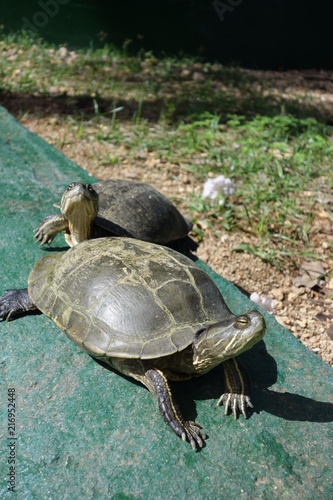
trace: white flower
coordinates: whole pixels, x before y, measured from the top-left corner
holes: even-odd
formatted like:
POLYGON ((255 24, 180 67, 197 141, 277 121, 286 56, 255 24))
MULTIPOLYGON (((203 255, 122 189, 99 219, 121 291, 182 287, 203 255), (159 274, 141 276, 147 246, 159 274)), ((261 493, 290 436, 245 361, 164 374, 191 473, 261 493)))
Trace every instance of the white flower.
MULTIPOLYGON (((209 198, 214 203, 219 195, 225 196, 231 195, 235 193, 235 185, 231 179, 225 178, 222 174, 214 179, 209 178, 204 184, 203 189, 202 195, 202 199, 209 198)), ((222 204, 224 202, 221 200, 219 200, 219 204, 222 204)))
POLYGON ((273 300, 271 297, 267 296, 263 296, 261 297, 257 292, 253 292, 250 296, 250 300, 251 300, 267 311, 269 314, 273 314, 274 309, 274 305, 273 300))

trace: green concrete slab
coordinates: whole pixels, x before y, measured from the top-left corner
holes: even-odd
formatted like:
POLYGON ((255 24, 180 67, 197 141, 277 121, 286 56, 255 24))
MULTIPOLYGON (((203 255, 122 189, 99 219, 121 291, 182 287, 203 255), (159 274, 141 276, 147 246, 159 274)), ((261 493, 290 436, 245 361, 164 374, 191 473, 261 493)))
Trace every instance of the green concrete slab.
MULTIPOLYGON (((226 417, 216 403, 223 390, 221 367, 199 379, 174 385, 175 395, 186 418, 197 419, 209 436, 206 447, 196 454, 169 430, 160 417, 154 400, 146 389, 102 367, 82 352, 44 316, 32 315, 0 324, 0 404, 1 417, 0 440, 0 498, 16 498, 7 490, 8 458, 10 452, 8 426, 8 389, 15 388, 16 398, 15 470, 17 498, 55 499, 92 498, 128 499, 183 498, 269 498, 274 497, 312 499, 333 497, 331 460, 333 432, 333 370, 305 347, 271 317, 265 313, 268 329, 264 341, 242 356, 252 382, 252 398, 255 408, 249 419, 226 417)), ((36 260, 49 251, 64 247, 62 236, 57 236, 50 250, 42 250, 32 242, 32 230, 43 216, 54 211, 53 202, 59 198, 65 186, 72 180, 89 180, 89 176, 52 147, 19 125, 4 109, 0 107, 0 156, 1 190, 0 202, 1 256, 0 292, 9 287, 24 287, 29 270, 36 260)), ((221 289, 230 308, 237 314, 253 308, 253 304, 232 285, 199 262, 221 289)))

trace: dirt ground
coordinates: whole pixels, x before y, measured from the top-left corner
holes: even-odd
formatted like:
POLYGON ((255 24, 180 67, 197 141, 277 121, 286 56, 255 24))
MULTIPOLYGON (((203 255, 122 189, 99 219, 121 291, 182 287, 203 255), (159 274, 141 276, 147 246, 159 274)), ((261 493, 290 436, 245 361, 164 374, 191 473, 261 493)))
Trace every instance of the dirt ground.
MULTIPOLYGON (((232 248, 241 243, 255 244, 257 239, 253 235, 224 231, 217 237, 202 223, 205 236, 200 243, 197 255, 218 273, 241 288, 243 292, 249 295, 254 292, 271 297, 274 302, 274 315, 279 322, 286 327, 309 348, 313 350, 323 361, 333 366, 333 259, 328 257, 333 245, 333 223, 324 209, 316 221, 316 252, 327 258, 320 263, 316 262, 314 271, 307 269, 303 262, 299 262, 297 267, 288 264, 279 269, 250 254, 234 252, 232 248), (306 282, 303 277, 309 278, 309 274, 319 272, 321 264, 326 278, 317 284, 306 282)), ((55 108, 51 114, 41 116, 39 112, 26 114, 17 101, 11 97, 1 103, 20 120, 23 125, 59 149, 74 162, 99 179, 124 178, 140 180, 151 184, 171 199, 184 212, 184 202, 193 189, 186 173, 177 171, 177 175, 170 175, 178 166, 167 164, 161 164, 148 152, 140 153, 137 158, 128 159, 126 150, 110 144, 108 153, 112 156, 116 154, 120 161, 110 169, 108 165, 100 165, 99 161, 101 144, 94 140, 93 134, 78 138, 77 135, 68 130, 68 126, 55 108)), ((303 73, 287 72, 265 72, 267 81, 272 81, 281 91, 311 94, 314 100, 318 100, 333 120, 333 75, 328 72, 308 72, 303 73)), ((333 194, 331 186, 326 193, 329 203, 333 204, 333 194)), ((198 187, 199 194, 202 187, 198 187)))

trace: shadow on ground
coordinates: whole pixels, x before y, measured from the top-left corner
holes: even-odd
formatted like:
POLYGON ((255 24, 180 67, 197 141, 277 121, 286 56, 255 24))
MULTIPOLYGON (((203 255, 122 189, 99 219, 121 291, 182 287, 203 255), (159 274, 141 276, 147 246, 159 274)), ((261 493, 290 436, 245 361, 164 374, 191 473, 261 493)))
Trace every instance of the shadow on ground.
POLYGON ((178 92, 171 98, 156 98, 142 101, 114 98, 93 97, 89 95, 70 96, 66 95, 49 95, 37 96, 32 94, 0 92, 0 104, 16 117, 26 113, 43 117, 57 115, 79 117, 88 120, 104 116, 111 118, 116 108, 117 120, 129 120, 138 116, 152 122, 156 122, 165 116, 170 123, 176 122, 180 119, 186 121, 191 117, 199 116, 207 112, 215 115, 219 115, 222 123, 226 121, 228 114, 236 114, 243 115, 250 119, 259 114, 265 116, 274 116, 278 114, 289 114, 298 118, 306 118, 311 117, 329 124, 333 124, 333 115, 316 104, 300 101, 296 98, 290 97, 273 96, 272 94, 254 90, 240 91, 236 87, 233 92, 229 90, 202 96, 200 85, 191 90, 191 96, 186 92, 178 92), (98 106, 98 113, 96 109, 96 102, 98 106))

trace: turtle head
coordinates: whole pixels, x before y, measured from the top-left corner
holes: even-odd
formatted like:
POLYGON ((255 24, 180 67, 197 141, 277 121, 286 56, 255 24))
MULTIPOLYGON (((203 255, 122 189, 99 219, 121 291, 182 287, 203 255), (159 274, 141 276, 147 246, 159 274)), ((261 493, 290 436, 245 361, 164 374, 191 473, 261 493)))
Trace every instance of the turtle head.
POLYGON ((263 316, 258 311, 252 311, 239 316, 233 316, 226 320, 211 325, 197 334, 193 342, 193 363, 197 370, 205 372, 226 360, 234 357, 249 349, 263 338, 266 328, 263 316))
POLYGON ((99 198, 97 193, 90 184, 85 184, 74 182, 69 184, 69 185, 63 194, 60 207, 62 215, 68 219, 72 246, 90 237, 91 221, 97 216, 99 204, 99 198))

